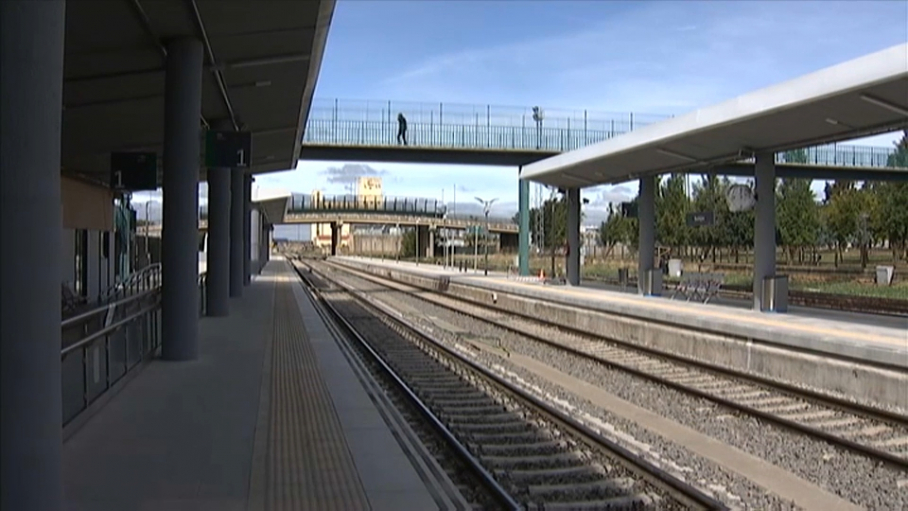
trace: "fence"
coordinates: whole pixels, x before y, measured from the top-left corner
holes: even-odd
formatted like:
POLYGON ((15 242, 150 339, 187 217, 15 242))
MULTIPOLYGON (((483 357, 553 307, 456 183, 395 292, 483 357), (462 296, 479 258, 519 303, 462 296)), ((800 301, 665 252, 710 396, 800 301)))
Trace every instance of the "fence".
POLYGON ((372 211, 377 212, 417 215, 441 216, 444 212, 444 205, 435 199, 421 198, 361 196, 352 195, 330 196, 318 196, 293 194, 288 207, 288 213, 299 213, 325 211, 368 212, 372 211))
MULTIPOLYGON (((541 118, 534 116, 532 108, 477 105, 383 101, 357 101, 333 99, 317 99, 313 103, 302 142, 315 145, 362 146, 394 146, 398 144, 397 135, 398 130, 397 113, 403 113, 407 120, 407 143, 411 147, 487 150, 511 150, 557 152, 569 151, 600 142, 670 117, 665 115, 605 112, 582 110, 545 109, 541 118)), ((805 149, 807 164, 841 166, 886 167, 893 149, 879 147, 846 145, 824 145, 805 149)), ((776 161, 785 162, 785 153, 779 153, 776 161)))
MULTIPOLYGON (((148 358, 154 356, 161 344, 161 318, 160 281, 158 278, 151 287, 118 299, 91 310, 66 319, 61 324, 63 346, 61 352, 62 385, 63 399, 62 415, 63 427, 68 424, 131 371, 148 358)), ((206 274, 199 275, 199 313, 203 316, 206 312, 206 274)))

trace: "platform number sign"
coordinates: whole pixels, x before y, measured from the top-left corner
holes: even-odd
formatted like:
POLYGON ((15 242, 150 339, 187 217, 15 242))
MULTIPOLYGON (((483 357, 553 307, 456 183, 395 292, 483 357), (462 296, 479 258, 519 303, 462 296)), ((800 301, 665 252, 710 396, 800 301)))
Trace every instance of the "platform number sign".
POLYGON ((209 168, 248 168, 252 157, 251 138, 251 132, 223 131, 217 131, 211 130, 206 132, 205 147, 205 166, 209 168))
POLYGON ((157 171, 157 154, 152 152, 115 152, 111 154, 110 187, 117 190, 135 191, 148 190, 154 190, 158 188, 157 171))

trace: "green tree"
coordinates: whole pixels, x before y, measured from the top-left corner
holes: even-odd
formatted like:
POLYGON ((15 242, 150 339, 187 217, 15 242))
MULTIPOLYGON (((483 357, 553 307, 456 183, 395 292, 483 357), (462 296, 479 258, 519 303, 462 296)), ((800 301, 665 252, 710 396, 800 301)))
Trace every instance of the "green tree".
POLYGON ((816 245, 819 228, 819 214, 814 193, 811 188, 811 180, 805 179, 786 179, 781 180, 777 193, 777 227, 780 233, 781 243, 787 249, 788 263, 792 263, 796 250, 803 254, 804 248, 816 245))
POLYGON ((670 247, 669 257, 676 255, 680 252, 682 247, 687 246, 690 240, 690 230, 686 223, 686 216, 690 209, 690 201, 685 189, 685 176, 681 174, 672 174, 658 189, 655 206, 656 210, 657 238, 663 245, 670 247))
POLYGON ((835 265, 838 266, 845 247, 854 240, 858 230, 861 211, 865 210, 863 197, 852 181, 836 181, 833 185, 827 185, 826 225, 835 245, 835 265))
POLYGON ((908 261, 908 182, 889 182, 881 184, 875 198, 877 202, 878 232, 880 237, 888 239, 894 261, 902 258, 908 261))
MULTIPOLYGON (((567 209, 566 199, 562 197, 555 198, 546 200, 541 207, 531 208, 529 214, 529 225, 531 236, 535 236, 539 231, 539 223, 541 218, 542 224, 542 232, 544 247, 551 248, 554 240, 555 247, 562 246, 566 241, 567 209)), ((519 212, 511 218, 515 223, 519 223, 519 212)))
POLYGON ((601 242, 606 248, 606 258, 610 255, 615 246, 620 243, 631 245, 631 240, 635 239, 631 234, 631 229, 637 226, 632 224, 632 218, 625 217, 619 208, 610 203, 608 210, 608 215, 606 221, 601 223, 599 232, 601 242))
POLYGON ((400 251, 400 257, 404 258, 415 257, 417 252, 417 248, 416 229, 408 229, 401 234, 400 251))
POLYGON ((808 163, 808 158, 807 153, 805 149, 796 149, 783 152, 783 160, 785 163, 804 164, 808 163))
MULTIPOLYGON (((563 246, 566 242, 567 212, 567 199, 563 196, 546 199, 541 207, 531 208, 529 214, 529 225, 531 236, 535 236, 540 232, 539 223, 541 218, 542 224, 543 247, 547 249, 554 247, 558 248, 563 246)), ((511 218, 515 223, 519 223, 519 212, 511 218)), ((581 212, 581 222, 585 215, 581 212)))
MULTIPOLYGON (((875 211, 874 218, 872 222, 878 237, 888 239, 892 253, 893 261, 903 258, 908 261, 908 205, 908 182, 886 182, 877 184, 874 188, 875 211)), ((904 130, 902 138, 895 145, 895 152, 889 156, 887 164, 892 167, 908 168, 908 130, 904 130)))
POLYGON ((896 149, 888 158, 887 165, 891 167, 895 167, 908 168, 908 130, 904 130, 902 138, 894 144, 896 149))
POLYGON ((716 248, 728 245, 727 227, 725 225, 728 219, 729 212, 725 195, 729 183, 719 179, 717 175, 702 176, 700 183, 694 184, 693 199, 693 209, 698 212, 713 212, 715 221, 713 226, 704 226, 693 228, 691 234, 691 241, 704 249, 700 258, 705 258, 711 253, 713 262, 716 262, 716 248))

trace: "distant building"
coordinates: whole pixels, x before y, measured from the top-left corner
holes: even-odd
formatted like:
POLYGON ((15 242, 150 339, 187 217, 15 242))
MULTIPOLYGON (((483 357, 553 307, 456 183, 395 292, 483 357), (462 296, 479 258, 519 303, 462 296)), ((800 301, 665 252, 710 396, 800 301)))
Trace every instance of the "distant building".
MULTIPOLYGON (((352 209, 374 209, 380 207, 383 196, 382 191, 382 181, 380 177, 358 177, 356 184, 356 193, 348 202, 352 209)), ((311 241, 319 248, 325 247, 330 248, 332 238, 331 223, 322 223, 312 225, 310 229, 311 241)), ((348 223, 340 225, 339 248, 353 248, 353 231, 348 223)), ((319 190, 314 190, 311 195, 312 203, 316 204, 323 198, 323 193, 319 190)))

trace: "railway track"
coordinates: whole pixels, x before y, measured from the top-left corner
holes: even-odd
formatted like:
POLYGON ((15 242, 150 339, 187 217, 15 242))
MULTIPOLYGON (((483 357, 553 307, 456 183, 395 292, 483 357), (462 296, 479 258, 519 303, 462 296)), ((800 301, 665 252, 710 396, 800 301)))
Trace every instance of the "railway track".
MULTIPOLYGON (((483 482, 502 507, 508 509, 727 509, 723 504, 658 467, 651 464, 475 363, 457 350, 469 350, 466 346, 450 346, 424 333, 381 304, 364 296, 349 286, 324 275, 316 275, 331 284, 309 287, 325 310, 354 337, 364 353, 373 358, 422 411, 423 415, 448 441, 483 482)), ((302 263, 293 262, 303 280, 308 282, 309 272, 301 271, 302 263)))
POLYGON ((346 267, 328 263, 331 268, 428 302, 452 312, 568 353, 713 402, 720 405, 853 451, 903 470, 908 470, 908 417, 899 413, 867 406, 795 386, 689 359, 584 333, 571 328, 508 312, 490 311, 488 306, 399 283, 346 267))

